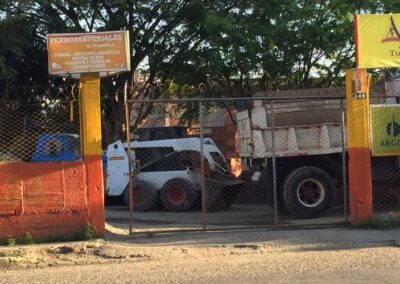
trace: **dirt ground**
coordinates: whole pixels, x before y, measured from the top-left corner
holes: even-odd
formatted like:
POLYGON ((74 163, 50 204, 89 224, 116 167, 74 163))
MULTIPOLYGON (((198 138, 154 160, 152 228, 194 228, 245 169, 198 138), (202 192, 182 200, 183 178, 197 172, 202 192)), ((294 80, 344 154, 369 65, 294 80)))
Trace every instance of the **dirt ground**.
POLYGON ((287 230, 283 231, 263 230, 249 230, 245 231, 146 235, 127 236, 108 224, 105 240, 83 242, 37 245, 18 247, 0 248, 0 283, 182 283, 263 283, 267 282, 284 283, 319 283, 323 281, 331 283, 397 283, 400 276, 400 230, 377 231, 371 230, 357 230, 349 228, 338 228, 314 230, 287 230))
POLYGON ((284 283, 302 282, 307 283, 319 282, 340 283, 369 282, 397 283, 400 278, 400 229, 384 231, 364 230, 353 229, 349 227, 339 227, 327 229, 300 230, 298 225, 321 224, 330 224, 343 222, 343 213, 340 208, 334 209, 320 219, 300 220, 289 216, 279 215, 281 225, 297 225, 297 229, 273 230, 273 212, 270 207, 257 205, 236 205, 225 211, 206 213, 208 228, 237 229, 224 231, 172 233, 153 234, 152 231, 178 229, 201 229, 201 213, 198 211, 179 213, 161 211, 140 213, 134 212, 133 231, 144 233, 128 236, 128 212, 126 207, 117 203, 106 207, 107 232, 104 239, 82 242, 48 244, 14 247, 0 247, 0 283, 197 283, 263 283, 267 282, 284 283), (268 229, 243 230, 237 228, 264 226, 268 229))
MULTIPOLYGON (((214 212, 207 212, 205 217, 208 229, 223 229, 274 226, 274 211, 269 205, 253 204, 247 204, 245 205, 234 205, 230 208, 214 212)), ((198 229, 202 228, 202 215, 200 210, 195 210, 188 212, 171 212, 165 211, 133 212, 133 232, 142 232, 164 230, 189 229, 198 229)), ((338 206, 331 209, 325 214, 319 218, 313 219, 301 219, 279 212, 278 220, 280 225, 285 226, 299 226, 335 224, 343 224, 345 220, 342 206, 338 206)), ((122 233, 128 234, 129 222, 129 213, 126 206, 116 204, 106 207, 106 219, 109 225, 117 229, 122 233)))

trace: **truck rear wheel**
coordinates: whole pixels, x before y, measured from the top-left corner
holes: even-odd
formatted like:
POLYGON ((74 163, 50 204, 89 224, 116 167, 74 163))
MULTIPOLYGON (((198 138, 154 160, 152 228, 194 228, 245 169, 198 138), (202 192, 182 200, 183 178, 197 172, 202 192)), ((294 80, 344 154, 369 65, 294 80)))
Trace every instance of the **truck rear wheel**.
POLYGON ((316 167, 307 166, 296 169, 287 175, 283 183, 283 200, 285 204, 285 208, 292 214, 302 218, 313 218, 317 217, 326 211, 332 204, 334 200, 334 182, 328 173, 321 169, 316 167))
MULTIPOLYGON (((156 204, 157 200, 157 190, 147 183, 142 181, 135 181, 133 184, 133 210, 138 211, 149 211, 156 204)), ((123 200, 125 205, 129 206, 129 184, 124 191, 123 196, 123 200)))
POLYGON ((186 180, 178 178, 175 178, 168 181, 164 186, 160 193, 160 199, 163 205, 167 210, 175 212, 180 212, 189 210, 194 204, 199 194, 195 190, 193 184, 186 180))

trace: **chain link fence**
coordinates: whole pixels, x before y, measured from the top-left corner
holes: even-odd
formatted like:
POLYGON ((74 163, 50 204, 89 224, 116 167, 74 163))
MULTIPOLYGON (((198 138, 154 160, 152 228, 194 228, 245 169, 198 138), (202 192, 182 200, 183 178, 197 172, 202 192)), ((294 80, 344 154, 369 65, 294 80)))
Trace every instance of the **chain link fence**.
MULTIPOLYGON (((400 220, 400 156, 390 156, 378 157, 374 156, 372 159, 372 184, 374 220, 391 222, 400 220)), ((399 100, 399 96, 393 96, 392 90, 389 90, 389 96, 373 95, 370 100, 371 108, 382 106, 398 106, 399 100)), ((390 127, 396 127, 396 118, 393 116, 392 124, 385 125, 387 128, 380 130, 384 132, 390 131, 390 127)), ((397 134, 393 133, 394 137, 395 138, 397 134)))
POLYGON ((78 101, 74 101, 46 100, 40 103, 22 103, 17 101, 7 100, 0 100, 0 163, 9 162, 40 162, 63 161, 72 161, 81 159, 80 135, 80 128, 79 105, 78 101))
POLYGON ((132 207, 131 233, 164 230, 202 230, 246 228, 273 226, 300 226, 334 224, 347 222, 347 180, 344 118, 344 101, 339 95, 335 97, 261 97, 230 99, 208 99, 128 101, 126 105, 128 114, 127 125, 137 125, 128 138, 128 142, 117 147, 112 144, 108 147, 108 169, 117 168, 117 163, 121 163, 125 154, 130 161, 132 175, 131 188, 127 177, 116 189, 115 182, 107 178, 107 195, 122 195, 126 204, 132 207), (138 124, 136 120, 144 112, 150 114, 138 124))
MULTIPOLYGON (((345 99, 342 92, 335 93, 331 88, 322 95, 316 91, 283 97, 281 92, 254 95, 256 97, 171 100, 147 100, 127 101, 126 110, 127 140, 111 143, 106 150, 107 158, 106 196, 121 196, 125 204, 131 207, 130 232, 147 232, 181 230, 208 230, 263 227, 272 226, 301 226, 346 223, 348 219, 348 208, 345 99)), ((44 99, 36 103, 23 103, 16 100, 18 94, 14 92, 0 100, 0 163, 27 162, 76 161, 81 159, 79 102, 75 100, 44 99)), ((372 176, 374 217, 378 219, 398 219, 400 215, 400 160, 398 156, 372 157, 372 176)), ((379 97, 373 94, 370 105, 397 104, 399 100, 379 97)))

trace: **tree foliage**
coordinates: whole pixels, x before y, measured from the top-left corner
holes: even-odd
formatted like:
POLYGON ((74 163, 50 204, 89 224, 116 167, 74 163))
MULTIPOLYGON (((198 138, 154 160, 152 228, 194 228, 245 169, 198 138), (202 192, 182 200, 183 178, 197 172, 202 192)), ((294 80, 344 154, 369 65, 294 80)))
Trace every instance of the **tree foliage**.
MULTIPOLYGON (((400 5, 397 1, 383 0, 350 1, 346 0, 251 0, 247 1, 199 0, 97 0, 90 1, 76 0, 60 0, 18 1, 0 0, 0 30, 2 37, 0 48, 0 89, 12 85, 48 85, 51 90, 44 95, 56 96, 60 87, 67 97, 70 82, 47 76, 46 33, 85 32, 126 29, 130 31, 132 72, 102 80, 103 127, 106 143, 118 138, 122 135, 123 113, 123 88, 125 81, 129 81, 132 98, 168 96, 246 96, 255 90, 290 88, 298 88, 341 85, 344 70, 354 66, 353 13, 395 13, 400 11, 400 5), (141 86, 133 86, 133 72, 139 69, 146 69, 147 79, 141 86), (203 87, 200 91, 197 87, 200 83, 203 87)), ((22 97, 26 100, 37 99, 42 94, 31 92, 22 97)), ((140 113, 146 116, 152 109, 142 109, 140 113)))

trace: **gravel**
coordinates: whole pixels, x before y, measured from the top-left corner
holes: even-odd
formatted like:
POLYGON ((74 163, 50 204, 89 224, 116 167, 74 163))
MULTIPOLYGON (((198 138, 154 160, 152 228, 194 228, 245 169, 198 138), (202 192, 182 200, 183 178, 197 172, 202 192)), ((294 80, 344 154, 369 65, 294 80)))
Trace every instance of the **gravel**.
POLYGON ((400 249, 398 245, 400 230, 380 231, 339 228, 322 230, 260 231, 252 231, 221 233, 206 233, 159 235, 152 237, 126 237, 122 239, 113 239, 113 233, 109 234, 107 241, 100 241, 42 245, 0 249, 0 259, 1 283, 186 283, 263 283, 267 282, 282 283, 319 283, 323 282, 334 283, 398 283, 400 276, 400 249), (18 262, 11 262, 12 257, 18 258, 18 262))

